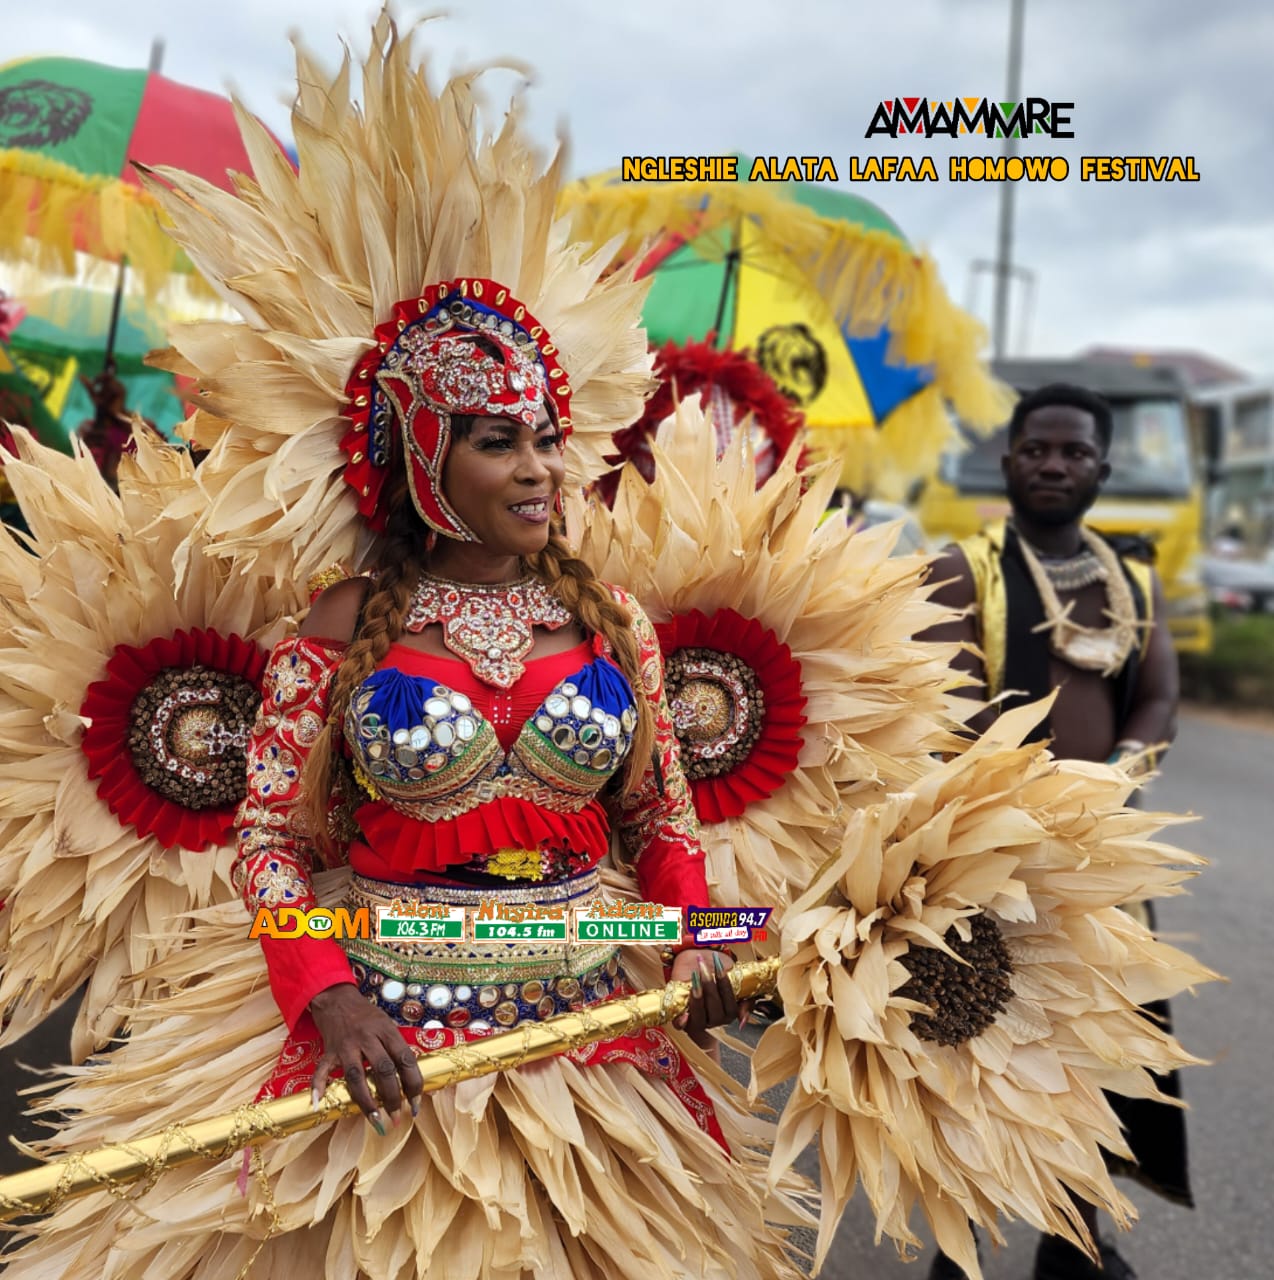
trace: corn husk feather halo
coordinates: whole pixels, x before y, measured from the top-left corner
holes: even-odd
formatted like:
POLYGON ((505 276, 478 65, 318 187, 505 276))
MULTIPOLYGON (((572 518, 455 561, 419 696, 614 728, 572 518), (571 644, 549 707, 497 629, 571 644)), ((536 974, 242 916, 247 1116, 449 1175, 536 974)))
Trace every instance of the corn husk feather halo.
POLYGON ((0 1044, 17 1040, 87 980, 88 986, 71 1037, 76 1061, 103 1044, 121 1027, 120 1001, 145 996, 148 983, 138 975, 182 939, 177 918, 188 910, 237 897, 229 879, 233 809, 245 778, 243 739, 255 713, 268 646, 282 635, 286 612, 297 604, 235 562, 185 556, 192 522, 164 513, 164 504, 196 487, 189 456, 138 431, 136 455, 121 462, 119 496, 111 492, 90 457, 54 453, 15 429, 17 455, 4 468, 33 532, 29 542, 0 529, 0 897, 0 1004, 5 1024, 0 1044), (209 791, 194 795, 202 771, 209 791))
POLYGON ((772 1169, 777 1175, 818 1135, 824 1201, 817 1258, 824 1257, 843 1209, 860 1180, 876 1213, 878 1229, 904 1251, 919 1244, 908 1221, 918 1204, 941 1246, 972 1278, 980 1275, 968 1223, 982 1225, 999 1240, 998 1218, 1023 1218, 1040 1229, 1086 1243, 1067 1188, 1126 1224, 1134 1211, 1112 1184, 1100 1148, 1127 1155, 1120 1125, 1100 1090, 1163 1100, 1150 1075, 1197 1061, 1136 1006, 1217 977, 1187 954, 1158 941, 1119 905, 1177 893, 1203 860, 1152 839, 1171 817, 1123 808, 1132 785, 1126 775, 1104 765, 1058 760, 1023 739, 1042 713, 1039 705, 1010 712, 964 754, 938 766, 908 789, 852 814, 840 847, 785 916, 779 990, 786 1018, 766 1031, 754 1055, 754 1092, 796 1075, 795 1089, 781 1116, 772 1169))
POLYGON ((198 380, 198 409, 183 430, 211 452, 200 468, 210 502, 199 526, 216 554, 246 553, 267 568, 310 576, 337 561, 355 568, 366 545, 353 491, 343 479, 348 377, 398 303, 419 297, 429 285, 470 276, 498 281, 534 315, 551 338, 572 390, 572 433, 567 442, 568 484, 583 484, 603 471, 612 431, 638 418, 652 379, 640 312, 649 283, 635 283, 629 269, 605 277, 613 254, 568 243, 566 225, 553 219, 565 154, 547 163, 525 137, 517 101, 497 135, 482 136, 474 75, 455 76, 436 94, 413 59, 411 41, 382 13, 362 70, 362 106, 351 100, 349 58, 333 78, 298 47, 298 97, 291 117, 300 167, 295 173, 257 122, 241 110, 240 125, 257 178, 239 177, 237 195, 226 194, 187 174, 158 168, 146 182, 171 219, 173 235, 242 320, 207 322, 177 329, 158 364, 198 380))
POLYGON ((948 663, 955 647, 914 641, 910 637, 949 615, 925 598, 923 557, 889 557, 895 534, 888 528, 855 533, 841 520, 823 520, 835 476, 797 471, 796 449, 758 491, 746 430, 738 433, 719 461, 713 432, 696 397, 681 403, 656 436, 654 481, 648 485, 631 465, 624 472, 612 511, 599 504, 566 510, 583 555, 602 578, 632 592, 655 624, 663 647, 671 703, 719 904, 781 907, 802 889, 834 845, 834 831, 844 808, 888 785, 907 785, 929 767, 929 754, 959 748, 949 728, 960 715, 948 663))

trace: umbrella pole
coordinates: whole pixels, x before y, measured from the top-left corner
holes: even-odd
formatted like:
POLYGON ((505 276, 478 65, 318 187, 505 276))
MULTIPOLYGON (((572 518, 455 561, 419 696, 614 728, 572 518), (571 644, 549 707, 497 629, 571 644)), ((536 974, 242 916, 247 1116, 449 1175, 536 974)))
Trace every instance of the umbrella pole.
MULTIPOLYGON (((127 258, 121 254, 120 264, 107 338, 104 365, 104 372, 113 372, 113 355, 117 332, 127 268, 127 258)), ((158 74, 162 67, 165 45, 163 38, 157 37, 152 40, 148 68, 148 74, 158 74)))
MULTIPOLYGON (((725 257, 725 271, 713 329, 719 349, 723 349, 721 328, 725 318, 725 312, 732 282, 735 278, 741 256, 739 247, 738 222, 732 224, 731 235, 731 246, 725 257)), ((733 336, 733 326, 728 341, 723 345, 728 346, 733 336)))
POLYGON ((117 334, 127 268, 127 258, 121 255, 119 269, 106 342, 104 365, 104 373, 113 370, 113 355, 117 334))

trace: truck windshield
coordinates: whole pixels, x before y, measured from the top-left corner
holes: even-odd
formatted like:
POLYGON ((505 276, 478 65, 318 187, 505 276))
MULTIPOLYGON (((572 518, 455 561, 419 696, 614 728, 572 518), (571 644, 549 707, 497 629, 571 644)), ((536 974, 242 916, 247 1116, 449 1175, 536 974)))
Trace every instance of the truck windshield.
MULTIPOLYGON (((1112 472, 1102 491, 1104 495, 1159 497, 1184 497, 1190 494, 1192 476, 1187 424, 1181 403, 1168 398, 1127 401, 1111 400, 1114 420, 1112 444, 1109 456, 1112 472)), ((962 426, 961 430, 971 446, 965 451, 946 456, 942 476, 962 493, 1002 493, 1004 486, 999 462, 1007 447, 1007 426, 980 440, 962 426)))

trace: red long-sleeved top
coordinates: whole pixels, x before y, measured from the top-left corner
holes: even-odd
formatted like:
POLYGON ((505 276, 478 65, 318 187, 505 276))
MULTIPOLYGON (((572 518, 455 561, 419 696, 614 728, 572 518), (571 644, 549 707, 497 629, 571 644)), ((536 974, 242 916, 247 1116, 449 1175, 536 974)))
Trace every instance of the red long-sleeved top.
MULTIPOLYGON (((615 593, 633 614, 645 688, 634 692, 649 699, 655 718, 655 754, 633 798, 622 805, 597 797, 572 814, 505 799, 480 804, 441 822, 420 822, 374 800, 355 813, 364 838, 353 840, 341 854, 357 872, 373 878, 407 883, 422 873, 445 875, 448 864, 513 848, 569 844, 581 870, 605 855, 611 826, 616 829, 644 900, 682 907, 708 903, 703 850, 666 698, 658 640, 646 617, 629 597, 615 593)), ((330 686, 344 655, 345 645, 306 636, 284 640, 273 652, 263 681, 263 700, 248 751, 249 790, 237 816, 239 851, 232 873, 249 910, 290 906, 305 910, 317 905, 311 877, 318 863, 301 802, 301 781, 306 759, 327 718, 330 686)), ((529 662, 521 680, 507 692, 479 684, 464 664, 395 645, 383 665, 446 679, 450 688, 468 695, 506 750, 555 685, 594 655, 591 646, 529 662)), ((273 993, 290 1029, 316 994, 335 984, 354 981, 343 949, 333 940, 261 938, 273 993)))

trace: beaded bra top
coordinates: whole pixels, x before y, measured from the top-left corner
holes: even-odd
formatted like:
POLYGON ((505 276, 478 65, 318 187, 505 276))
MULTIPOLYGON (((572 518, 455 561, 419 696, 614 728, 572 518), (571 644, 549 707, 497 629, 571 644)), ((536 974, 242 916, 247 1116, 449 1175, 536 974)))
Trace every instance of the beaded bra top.
POLYGON ((638 718, 632 688, 617 667, 600 656, 557 683, 524 726, 506 754, 492 725, 465 695, 432 678, 384 666, 363 681, 351 698, 343 726, 358 781, 371 797, 416 820, 435 822, 454 818, 483 804, 506 797, 523 799, 557 812, 579 812, 623 766, 638 718))

